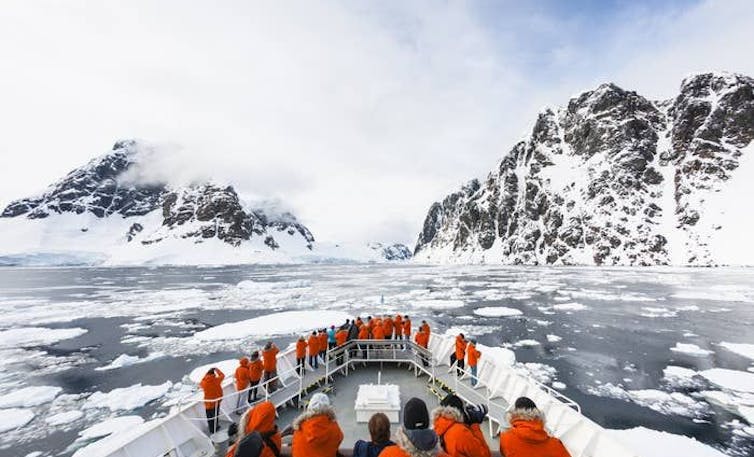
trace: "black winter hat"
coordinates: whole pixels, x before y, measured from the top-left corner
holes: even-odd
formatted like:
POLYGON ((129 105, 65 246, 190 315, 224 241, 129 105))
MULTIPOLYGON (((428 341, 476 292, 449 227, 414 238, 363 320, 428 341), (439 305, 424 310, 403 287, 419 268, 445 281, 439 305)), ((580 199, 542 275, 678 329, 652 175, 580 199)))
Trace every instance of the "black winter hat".
POLYGON ((426 429, 429 427, 430 423, 429 415, 427 407, 424 401, 418 398, 413 397, 405 404, 403 414, 403 420, 404 426, 407 430, 426 429))
POLYGON ((463 401, 457 396, 453 394, 448 394, 440 403, 441 406, 452 407, 456 409, 463 414, 464 408, 463 401))
POLYGON ((514 407, 517 409, 537 409, 536 405, 530 398, 526 397, 519 397, 515 402, 514 407))

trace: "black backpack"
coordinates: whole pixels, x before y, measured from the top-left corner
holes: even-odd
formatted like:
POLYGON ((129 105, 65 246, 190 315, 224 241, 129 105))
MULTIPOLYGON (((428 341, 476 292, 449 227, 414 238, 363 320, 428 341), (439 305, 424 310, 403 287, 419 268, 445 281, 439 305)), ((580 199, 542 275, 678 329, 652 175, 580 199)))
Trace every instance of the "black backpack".
POLYGON ((276 432, 274 431, 268 432, 264 434, 260 434, 257 430, 243 437, 237 445, 235 450, 234 457, 258 457, 261 455, 262 451, 265 446, 269 447, 270 449, 276 457, 280 457, 280 451, 270 437, 276 432))

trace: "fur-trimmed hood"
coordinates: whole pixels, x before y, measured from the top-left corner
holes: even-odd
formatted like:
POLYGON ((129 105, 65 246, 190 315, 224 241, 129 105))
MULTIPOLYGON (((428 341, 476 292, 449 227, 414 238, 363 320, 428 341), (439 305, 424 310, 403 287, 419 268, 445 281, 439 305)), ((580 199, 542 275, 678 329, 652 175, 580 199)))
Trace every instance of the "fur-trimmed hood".
POLYGON ((440 406, 432 410, 431 414, 431 418, 435 432, 440 436, 443 436, 451 427, 457 423, 464 424, 464 418, 462 413, 457 408, 450 406, 440 406))
POLYGON ((295 430, 300 430, 300 427, 303 422, 316 416, 327 416, 331 421, 336 421, 336 417, 335 412, 333 407, 329 406, 322 406, 305 412, 296 417, 292 423, 292 428, 295 430))
POLYGON ((506 413, 506 420, 511 423, 516 420, 530 421, 539 420, 544 426, 545 420, 545 416, 542 411, 537 408, 516 408, 506 413))
POLYGON ((414 430, 407 432, 403 426, 399 426, 395 433, 395 443, 411 457, 433 457, 437 455, 437 443, 438 441, 436 433, 431 429, 424 429, 414 430), (408 434, 409 432, 413 436, 414 442, 408 434), (420 447, 429 448, 425 450, 420 449, 420 447), (417 441, 416 445, 414 441, 417 441))

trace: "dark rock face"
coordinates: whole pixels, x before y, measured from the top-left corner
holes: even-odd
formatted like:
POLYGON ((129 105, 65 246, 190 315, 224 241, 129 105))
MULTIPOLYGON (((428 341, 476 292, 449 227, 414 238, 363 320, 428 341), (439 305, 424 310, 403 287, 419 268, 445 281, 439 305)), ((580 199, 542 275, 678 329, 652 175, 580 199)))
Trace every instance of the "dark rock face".
POLYGON ((410 249, 403 244, 398 243, 387 245, 376 243, 369 243, 368 246, 375 251, 379 252, 383 259, 389 261, 403 261, 411 259, 412 253, 410 249))
POLYGON ((35 219, 63 213, 90 213, 99 218, 115 217, 138 218, 160 210, 162 222, 160 227, 145 227, 144 222, 140 220, 132 224, 125 235, 127 242, 138 240, 143 244, 154 244, 172 235, 200 242, 206 239, 216 238, 234 247, 257 236, 271 249, 277 249, 280 245, 276 237, 301 236, 307 248, 312 249, 314 238, 309 230, 288 212, 279 213, 257 208, 245 209, 232 186, 222 187, 211 184, 201 184, 175 189, 164 184, 144 183, 130 179, 139 164, 140 145, 135 140, 118 141, 110 152, 73 171, 52 186, 42 196, 15 201, 6 207, 0 217, 25 217, 35 219))
POLYGON ((528 139, 516 144, 482 183, 475 180, 431 206, 414 252, 419 260, 489 262, 515 264, 569 264, 648 265, 667 264, 680 253, 669 253, 668 238, 675 235, 682 239, 681 263, 710 264, 713 260, 706 248, 702 226, 707 227, 701 212, 705 192, 713 192, 734 174, 743 149, 754 139, 754 79, 726 74, 701 74, 683 82, 680 95, 673 100, 657 103, 608 83, 572 99, 565 108, 544 110, 539 116, 528 139))

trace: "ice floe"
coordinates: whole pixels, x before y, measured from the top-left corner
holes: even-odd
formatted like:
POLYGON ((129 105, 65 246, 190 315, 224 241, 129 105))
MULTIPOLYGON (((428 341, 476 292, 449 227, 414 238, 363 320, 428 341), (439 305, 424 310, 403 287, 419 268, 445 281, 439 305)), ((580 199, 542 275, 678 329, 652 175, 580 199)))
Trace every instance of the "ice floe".
POLYGON ((675 311, 664 307, 642 307, 642 312, 639 314, 642 316, 651 318, 662 317, 675 317, 679 314, 675 311))
POLYGON ((627 390, 620 386, 609 383, 588 387, 587 392, 593 395, 619 399, 626 401, 631 401, 641 406, 649 408, 663 414, 683 416, 683 417, 696 418, 705 417, 708 413, 705 403, 696 400, 690 396, 679 392, 674 392, 670 393, 663 391, 652 389, 627 390))
POLYGON ((747 358, 754 360, 754 344, 722 342, 718 345, 730 351, 747 358))
POLYGON ((580 303, 574 302, 569 303, 565 303, 553 304, 552 308, 559 311, 579 311, 589 309, 586 305, 580 303))
POLYGON ((54 386, 30 386, 0 396, 0 408, 21 407, 29 407, 42 405, 53 401, 62 390, 62 388, 54 386))
POLYGON ((0 410, 3 416, 3 420, 0 423, 0 433, 16 429, 25 425, 31 421, 35 416, 34 412, 28 409, 14 408, 4 409, 0 410))
POLYGON ((474 310, 474 314, 485 317, 507 317, 518 316, 523 315, 523 312, 517 309, 503 306, 497 307, 486 307, 478 308, 474 310))
POLYGON ((685 354, 697 357, 704 357, 709 355, 714 352, 709 350, 700 348, 698 345, 689 343, 681 343, 677 342, 675 346, 670 349, 671 351, 685 354))
POLYGON ((551 383, 552 387, 559 390, 563 390, 567 388, 566 384, 562 382, 556 381, 555 381, 551 383))
POLYGON ((234 340, 255 337, 300 333, 316 328, 321 328, 334 324, 340 324, 353 317, 352 315, 341 311, 325 310, 313 310, 311 311, 287 311, 270 314, 246 320, 223 324, 198 332, 193 336, 199 340, 209 341, 226 340, 234 340))
POLYGON ((148 356, 142 358, 137 356, 132 356, 127 354, 123 354, 114 359, 110 364, 102 367, 95 368, 96 371, 104 371, 116 369, 129 366, 147 362, 163 357, 165 354, 161 352, 150 353, 148 356))
POLYGON ((547 336, 546 334, 547 341, 552 343, 559 342, 562 340, 562 337, 552 334, 548 334, 547 336))
POLYGON ((449 309, 460 308, 466 305, 463 300, 459 300, 430 299, 432 300, 416 300, 411 302, 411 308, 428 309, 449 309))
POLYGON ((79 410, 72 410, 59 413, 46 417, 45 420, 46 423, 52 426, 56 426, 68 424, 77 420, 83 417, 84 413, 79 410))
POLYGON ((90 440, 103 437, 135 427, 144 423, 144 419, 139 416, 133 415, 128 415, 107 419, 78 433, 82 440, 90 440))
POLYGON ((524 339, 518 341, 514 343, 513 344, 514 347, 531 347, 540 345, 541 344, 537 341, 532 339, 524 339))
POLYGON ((676 388, 683 388, 688 389, 695 388, 699 388, 704 385, 703 381, 699 379, 698 374, 695 370, 677 366, 669 365, 663 371, 663 380, 670 386, 676 388))
POLYGON ((81 328, 74 328, 56 329, 40 327, 23 327, 0 331, 0 348, 29 347, 53 344, 63 340, 74 338, 85 334, 88 330, 81 328))
POLYGON ((518 371, 533 378, 538 382, 544 384, 550 384, 557 376, 557 370, 553 367, 546 364, 531 362, 527 362, 525 363, 515 363, 514 368, 518 371))
POLYGON ((696 457, 727 457, 726 455, 712 447, 702 443, 693 438, 650 429, 643 427, 637 427, 632 429, 620 430, 608 430, 608 433, 620 440, 627 447, 643 457, 666 457, 673 456, 696 457))
POLYGON ((112 411, 137 409, 151 402, 164 396, 169 391, 172 386, 172 382, 168 381, 160 385, 142 385, 141 383, 123 388, 117 388, 105 393, 101 392, 96 392, 89 396, 83 406, 84 409, 101 408, 106 408, 112 411))
POLYGON ((699 372, 699 375, 707 379, 712 383, 725 389, 741 392, 745 392, 754 393, 754 373, 728 369, 718 368, 713 368, 699 372))

